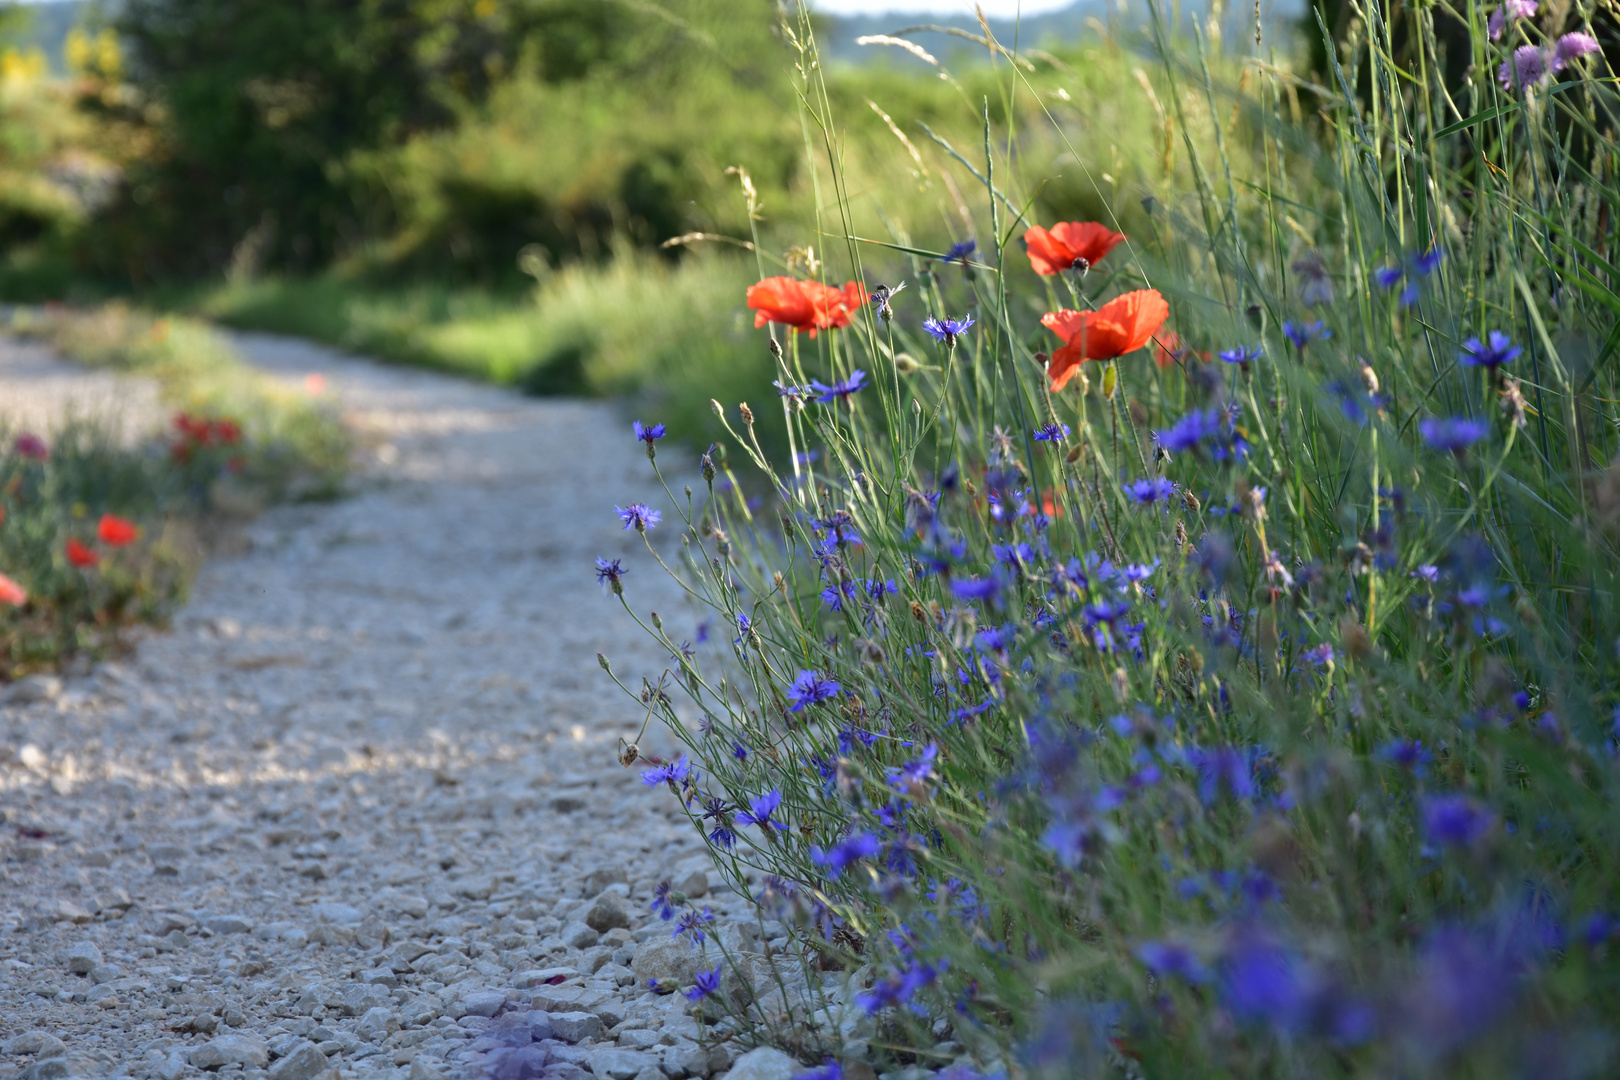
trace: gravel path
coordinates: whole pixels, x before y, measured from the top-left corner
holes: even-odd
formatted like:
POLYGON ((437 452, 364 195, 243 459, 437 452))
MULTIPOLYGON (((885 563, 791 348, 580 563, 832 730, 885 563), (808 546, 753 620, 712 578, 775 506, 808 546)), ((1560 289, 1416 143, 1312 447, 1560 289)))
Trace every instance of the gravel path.
MULTIPOLYGON (((247 553, 210 562, 172 629, 145 634, 130 657, 65 681, 36 677, 12 686, 0 711, 0 1078, 238 1076, 279 1080, 476 1075, 504 1055, 503 1080, 536 1076, 658 1080, 723 1073, 738 1051, 706 1046, 682 996, 647 992, 646 978, 689 982, 701 958, 647 910, 654 884, 669 878, 714 906, 732 946, 754 947, 740 898, 724 890, 670 795, 613 763, 615 743, 641 720, 593 662, 600 649, 624 672, 659 671, 663 659, 593 582, 592 558, 626 556, 637 597, 691 620, 612 515, 610 503, 654 496, 656 483, 623 418, 601 403, 526 400, 492 388, 355 360, 300 342, 246 334, 237 340, 254 363, 299 385, 317 372, 371 441, 357 496, 331 505, 277 508, 252 525, 247 553)), ((130 401, 130 393, 17 342, 0 342, 0 410, 42 425, 40 409, 67 400, 130 401)), ((741 1077, 786 1077, 786 1058, 757 1050, 732 1072, 741 1077)))

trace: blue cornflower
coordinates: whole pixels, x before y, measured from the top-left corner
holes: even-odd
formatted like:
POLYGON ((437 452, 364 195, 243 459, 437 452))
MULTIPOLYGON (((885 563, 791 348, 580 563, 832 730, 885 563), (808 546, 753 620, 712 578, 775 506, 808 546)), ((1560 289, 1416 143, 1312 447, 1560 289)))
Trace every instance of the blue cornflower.
POLYGON ((944 255, 941 261, 948 263, 953 262, 958 262, 966 266, 969 260, 976 252, 976 240, 971 238, 965 241, 953 243, 944 255))
MULTIPOLYGON (((820 597, 825 608, 834 613, 842 613, 846 592, 838 585, 828 585, 820 592, 820 597)), ((852 588, 852 583, 845 582, 844 586, 852 588)))
POLYGON ((1431 418, 1419 421, 1419 430, 1425 442, 1432 448, 1460 455, 1467 448, 1485 437, 1489 430, 1488 424, 1482 420, 1463 417, 1453 418, 1431 418))
POLYGON ((1185 945, 1176 943, 1145 941, 1134 950, 1137 957, 1156 977, 1176 976, 1193 983, 1207 982, 1210 973, 1205 965, 1191 949, 1185 945))
POLYGON ((1033 439, 1036 441, 1056 443, 1065 440, 1071 433, 1071 429, 1068 425, 1054 422, 1037 429, 1033 433, 1033 439))
POLYGON ((1125 494, 1138 504, 1144 506, 1152 506, 1158 503, 1170 500, 1176 493, 1176 485, 1165 477, 1139 479, 1123 485, 1125 494))
POLYGON ((1378 750, 1377 756, 1383 760, 1418 775, 1423 775, 1425 766, 1433 760, 1432 756, 1424 747, 1420 740, 1398 739, 1386 744, 1378 750))
POLYGON ((1438 581, 1439 571, 1437 565, 1425 564, 1417 567, 1409 573, 1409 577, 1427 582, 1432 584, 1438 581))
POLYGON ((1217 354, 1221 362, 1239 365, 1243 370, 1247 371, 1250 364, 1263 356, 1263 350, 1258 346, 1251 347, 1240 345, 1217 354))
POLYGON ((771 817, 779 807, 783 797, 779 790, 773 789, 750 801, 750 810, 739 813, 736 818, 743 823, 755 825, 763 829, 773 828, 780 831, 785 831, 787 826, 771 817))
POLYGON ((1155 438, 1161 448, 1172 454, 1196 450, 1205 441, 1220 437, 1223 426, 1219 413, 1214 410, 1195 410, 1178 420, 1171 428, 1155 432, 1155 438))
POLYGON ((649 786, 656 786, 662 783, 675 783, 686 780, 691 771, 691 762, 684 754, 675 761, 665 763, 641 772, 643 782, 649 786))
POLYGON ((612 590, 616 596, 622 594, 621 578, 626 572, 618 559, 609 560, 598 557, 595 561, 596 576, 598 583, 612 590))
POLYGON ((701 913, 691 910, 683 912, 672 937, 678 938, 684 935, 690 935, 694 947, 699 946, 707 939, 703 927, 715 920, 710 908, 706 907, 701 913))
POLYGON ((814 863, 827 869, 829 878, 836 880, 849 865, 861 859, 875 855, 882 849, 881 841, 873 834, 862 832, 849 837, 825 851, 818 847, 811 847, 811 858, 814 863))
POLYGON ((708 835, 710 842, 723 849, 729 851, 733 848, 736 836, 735 832, 728 827, 721 825, 712 830, 708 835))
POLYGON ((1311 323, 1297 323, 1285 320, 1282 327, 1284 334, 1297 348, 1302 350, 1310 343, 1332 337, 1332 331, 1326 327, 1322 319, 1311 323))
POLYGON ((840 692, 841 687, 838 682, 813 670, 800 670, 788 688, 787 695, 791 703, 788 712, 801 712, 806 706, 833 698, 840 692))
POLYGON ((776 390, 779 396, 785 398, 801 399, 810 396, 812 392, 810 388, 797 386, 783 383, 779 380, 773 380, 772 385, 776 390))
POLYGON ((815 526, 823 532, 826 542, 840 546, 862 544, 854 517, 847 511, 837 510, 824 519, 814 522, 815 526))
POLYGON ((1399 297, 1401 306, 1410 306, 1416 302, 1419 296, 1419 280, 1427 276, 1437 268, 1442 257, 1440 248, 1433 248, 1421 255, 1410 258, 1406 266, 1399 265, 1380 268, 1374 272, 1374 279, 1381 288, 1390 289, 1404 279, 1408 282, 1399 297))
POLYGON ((1523 352, 1523 347, 1513 345, 1510 337, 1499 331, 1491 330, 1483 343, 1479 337, 1469 339, 1464 345, 1459 361, 1465 366, 1484 367, 1494 373, 1496 369, 1513 361, 1523 352))
POLYGON ((650 909, 659 916, 661 920, 668 921, 674 916, 675 909, 671 901, 672 883, 668 880, 663 880, 655 889, 650 909))
POLYGON ((1424 798, 1421 809, 1425 834, 1430 842, 1441 845, 1471 846, 1489 834, 1496 822, 1496 815, 1476 800, 1466 795, 1441 795, 1424 798))
POLYGON ((974 320, 970 315, 959 319, 929 317, 923 322, 922 327, 927 333, 938 341, 943 342, 948 349, 955 347, 958 336, 966 332, 974 324, 974 320))
POLYGON ((866 373, 858 368, 853 370, 850 376, 845 380, 828 385, 815 380, 811 381, 811 388, 817 394, 816 401, 823 404, 829 404, 839 400, 846 400, 853 394, 864 388, 866 384, 866 373))
POLYGON ((938 755, 938 745, 930 744, 919 758, 898 767, 888 770, 888 781, 900 791, 908 791, 926 782, 933 772, 934 764, 938 755))
POLYGON ((953 579, 950 586, 952 594, 959 599, 979 601, 990 601, 996 598, 1001 588, 1000 582, 992 577, 978 579, 953 579))
POLYGON ((694 985, 681 993, 691 1002, 696 1002, 717 993, 720 989, 721 975, 721 967, 717 966, 711 970, 699 971, 694 975, 694 985))
POLYGON ((638 420, 633 422, 633 430, 637 439, 646 443, 651 447, 653 443, 665 437, 666 433, 666 426, 661 422, 648 427, 638 420))
POLYGON ((732 752, 732 756, 737 760, 741 762, 746 762, 750 753, 747 748, 738 742, 734 742, 732 752))
POLYGON ((620 517, 625 531, 633 528, 641 534, 661 522, 661 512, 640 503, 633 503, 628 507, 614 507, 620 517))

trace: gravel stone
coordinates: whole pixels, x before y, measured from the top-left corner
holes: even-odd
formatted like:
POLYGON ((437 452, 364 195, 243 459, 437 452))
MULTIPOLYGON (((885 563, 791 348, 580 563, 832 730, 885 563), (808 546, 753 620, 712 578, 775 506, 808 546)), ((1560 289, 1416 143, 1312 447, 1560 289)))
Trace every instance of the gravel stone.
MULTIPOLYGON (((638 557, 609 505, 654 496, 659 484, 613 406, 534 398, 419 371, 371 364, 285 338, 237 336, 246 358, 298 395, 312 372, 326 377, 325 402, 360 428, 360 463, 346 500, 276 507, 240 527, 240 543, 211 557, 169 628, 143 630, 118 657, 34 690, 0 692, 0 783, 0 813, 11 835, 0 872, 6 969, 0 969, 0 1024, 11 1034, 0 1079, 51 1060, 50 1073, 187 1080, 205 1063, 243 1080, 439 1080, 473 1074, 476 1044, 525 1014, 531 1037, 582 1056, 548 1063, 546 1080, 580 1077, 588 1052, 647 1052, 667 1075, 661 1043, 699 1034, 682 1001, 643 993, 647 958, 686 980, 704 956, 682 943, 661 953, 670 928, 646 913, 653 885, 708 875, 707 854, 667 790, 646 788, 613 760, 618 740, 639 727, 606 691, 593 657, 600 650, 622 670, 658 670, 667 659, 602 593, 589 569, 593 557, 638 557), (67 951, 93 938, 99 952, 69 974, 67 951), (606 1034, 634 1016, 637 1034, 616 1047, 606 1034), (476 994, 492 995, 488 1016, 465 1007, 476 994)), ((161 432, 170 420, 151 383, 57 362, 44 347, 0 338, 0 419, 47 435, 64 402, 96 399, 131 412, 124 430, 161 432)), ((681 611, 679 587, 646 572, 626 580, 640 603, 681 611)), ((749 911, 726 892, 712 899, 718 933, 749 911)), ((656 726, 638 740, 644 752, 675 757, 671 735, 656 726)), ((724 1066, 698 1052, 685 1075, 705 1076, 724 1066)), ((665 450, 659 465, 682 470, 679 451, 665 450)))
POLYGON ((37 1061, 18 1074, 18 1080, 55 1080, 74 1075, 69 1059, 61 1057, 52 1057, 37 1061))
POLYGON ((458 1002, 458 1011, 461 1016, 492 1017, 506 1001, 505 993, 501 991, 475 991, 463 995, 458 1002))
POLYGON ((741 1055, 726 1074, 724 1080, 791 1080, 801 1068, 796 1061, 781 1051, 768 1047, 758 1047, 741 1055))
POLYGON ((590 928, 601 934, 616 929, 628 927, 630 922, 623 900, 617 892, 607 891, 598 896, 584 916, 584 922, 590 928))
POLYGON ((269 1080, 314 1080, 329 1068, 328 1059, 315 1045, 306 1040, 299 1039, 296 1045, 269 1069, 269 1080))
POLYGON ((598 1038, 605 1030, 602 1020, 594 1014, 583 1012, 552 1013, 549 1017, 552 1031, 555 1037, 571 1043, 576 1043, 586 1039, 598 1038))
POLYGON ((81 942, 72 946, 68 951, 66 957, 66 967, 71 973, 85 975, 104 963, 101 951, 93 942, 81 942))
POLYGON ((588 1059, 589 1069, 599 1078, 615 1080, 633 1080, 645 1069, 657 1067, 657 1059, 650 1055, 639 1051, 614 1048, 606 1048, 592 1051, 588 1059))
POLYGON ((257 1036, 232 1033, 217 1036, 206 1043, 191 1050, 190 1059, 192 1065, 206 1071, 216 1070, 227 1065, 240 1065, 246 1068, 264 1068, 268 1063, 269 1057, 267 1043, 257 1036))
POLYGON ((66 1051, 66 1045, 60 1038, 48 1032, 35 1029, 17 1035, 0 1045, 0 1049, 7 1057, 32 1056, 40 1058, 47 1058, 64 1055, 66 1051))

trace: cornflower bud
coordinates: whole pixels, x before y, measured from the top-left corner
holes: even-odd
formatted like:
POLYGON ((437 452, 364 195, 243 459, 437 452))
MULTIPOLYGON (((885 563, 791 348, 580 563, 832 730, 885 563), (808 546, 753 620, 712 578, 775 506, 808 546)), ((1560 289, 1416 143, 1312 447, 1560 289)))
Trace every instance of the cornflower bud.
POLYGON ((664 628, 660 617, 656 611, 652 611, 650 614, 650 621, 655 628, 661 630, 664 628))
POLYGON ((754 417, 749 405, 745 402, 739 405, 739 411, 743 420, 748 426, 752 427, 754 423, 754 417))
POLYGON ((784 353, 782 346, 773 335, 769 339, 769 350, 773 358, 779 361, 783 359, 784 353))
POLYGON ((715 415, 723 419, 724 413, 723 406, 715 399, 711 399, 711 408, 715 415))
POLYGON ((600 667, 605 671, 611 673, 611 669, 610 662, 603 653, 599 652, 596 655, 600 667))

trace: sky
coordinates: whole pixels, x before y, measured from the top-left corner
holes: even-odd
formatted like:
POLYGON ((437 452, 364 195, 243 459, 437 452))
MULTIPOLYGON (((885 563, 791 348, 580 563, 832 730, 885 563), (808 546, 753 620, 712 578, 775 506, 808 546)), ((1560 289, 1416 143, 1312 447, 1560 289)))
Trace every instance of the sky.
MULTIPOLYGON (((972 15, 974 5, 968 0, 811 0, 812 8, 833 15, 873 15, 891 13, 945 15, 972 15)), ((1021 14, 1028 16, 1065 8, 1075 0, 980 0, 985 13, 990 18, 1011 18, 1021 14)))

